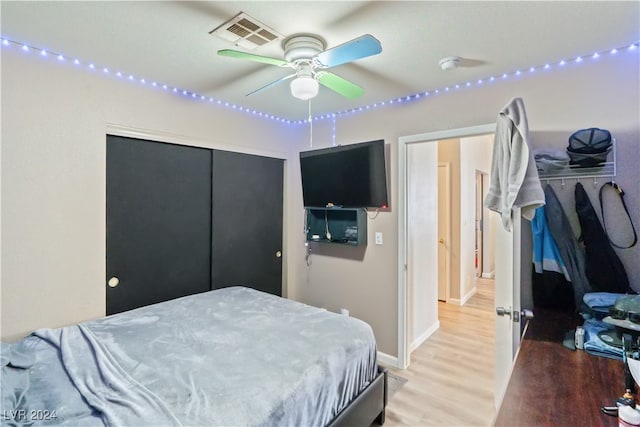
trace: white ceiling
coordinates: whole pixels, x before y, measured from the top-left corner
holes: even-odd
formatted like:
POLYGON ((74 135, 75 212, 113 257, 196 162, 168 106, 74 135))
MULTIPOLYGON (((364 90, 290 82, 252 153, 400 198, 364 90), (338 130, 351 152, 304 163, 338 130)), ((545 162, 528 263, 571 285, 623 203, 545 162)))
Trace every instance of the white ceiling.
MULTIPOLYGON (((312 103, 313 115, 343 110, 488 77, 631 44, 640 40, 640 1, 530 1, 474 1, 468 2, 446 1, 362 1, 358 2, 310 1, 282 2, 278 1, 172 2, 167 1, 115 2, 1 1, 2 38, 61 54, 142 78, 288 119, 305 119, 308 113, 308 103, 291 97, 287 82, 249 97, 245 94, 290 73, 288 69, 216 55, 216 50, 236 47, 209 34, 211 30, 242 11, 286 36, 298 33, 313 33, 324 37, 329 48, 368 33, 380 40, 383 50, 381 54, 336 67, 330 71, 363 87, 366 93, 360 98, 351 101, 323 87, 312 103), (463 57, 464 67, 444 73, 437 64, 440 58, 453 55, 463 57)), ((252 52, 261 55, 283 58, 280 42, 252 52)))

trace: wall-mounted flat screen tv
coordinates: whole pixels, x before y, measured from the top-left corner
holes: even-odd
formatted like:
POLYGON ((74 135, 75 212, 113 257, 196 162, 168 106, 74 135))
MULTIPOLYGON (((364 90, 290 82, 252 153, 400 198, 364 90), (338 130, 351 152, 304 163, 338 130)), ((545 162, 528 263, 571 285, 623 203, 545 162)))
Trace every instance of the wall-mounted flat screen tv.
POLYGON ((366 142, 302 152, 300 154, 300 160, 304 205, 306 207, 324 207, 328 206, 349 207, 388 207, 387 193, 384 139, 366 142))

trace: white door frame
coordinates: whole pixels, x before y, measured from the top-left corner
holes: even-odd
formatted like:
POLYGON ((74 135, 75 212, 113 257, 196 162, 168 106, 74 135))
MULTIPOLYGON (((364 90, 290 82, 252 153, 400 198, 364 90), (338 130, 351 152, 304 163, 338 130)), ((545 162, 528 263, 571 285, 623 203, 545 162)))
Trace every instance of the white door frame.
POLYGON ((407 268, 408 244, 407 227, 408 223, 407 212, 407 146, 414 143, 431 142, 448 139, 459 138, 495 133, 496 123, 455 129, 430 132, 421 134, 400 137, 398 145, 398 252, 398 368, 405 369, 409 366, 410 360, 410 343, 408 337, 408 305, 407 282, 407 268))
POLYGON ((484 273, 485 239, 485 228, 486 218, 484 217, 485 209, 483 202, 485 193, 484 187, 485 183, 484 177, 487 173, 476 168, 475 173, 476 180, 475 193, 475 224, 476 256, 476 272, 477 276, 476 280, 482 277, 484 273), (479 239, 478 238, 478 233, 480 234, 479 239))

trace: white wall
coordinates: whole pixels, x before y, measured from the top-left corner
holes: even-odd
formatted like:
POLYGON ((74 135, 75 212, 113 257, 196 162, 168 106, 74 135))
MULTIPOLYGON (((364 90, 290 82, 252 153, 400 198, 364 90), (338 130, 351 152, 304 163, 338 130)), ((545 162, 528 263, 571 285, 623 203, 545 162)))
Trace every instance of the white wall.
MULTIPOLYGON (((463 303, 475 292, 476 281, 475 277, 476 271, 474 267, 475 260, 475 240, 476 182, 476 170, 489 174, 491 167, 491 163, 493 143, 493 134, 464 138, 460 138, 460 216, 460 295, 463 303)), ((489 256, 489 250, 486 255, 489 256)))
POLYGON ((105 154, 107 123, 169 134, 169 140, 181 139, 195 141, 199 145, 287 158, 292 137, 283 125, 148 88, 79 70, 31 55, 2 49, 2 234, 1 335, 3 340, 15 339, 36 328, 55 327, 105 315, 105 154))
MULTIPOLYGON (((347 307, 351 316, 364 320, 372 326, 380 349, 391 354, 395 354, 397 331, 397 322, 384 312, 379 315, 375 314, 376 309, 392 305, 397 306, 397 272, 396 267, 372 270, 371 265, 381 260, 388 260, 397 256, 396 225, 393 209, 369 213, 368 226, 368 245, 364 247, 347 247, 317 243, 310 243, 311 253, 308 266, 305 260, 306 249, 304 245, 303 222, 304 216, 298 154, 294 153, 290 159, 292 175, 290 182, 291 186, 290 197, 292 214, 288 221, 292 242, 290 264, 289 294, 291 298, 336 312, 347 307), (376 231, 383 232, 384 245, 374 245, 376 231)), ((331 123, 326 121, 313 124, 314 134, 313 149, 332 146, 331 123)), ((387 143, 392 141, 377 132, 368 132, 364 128, 351 138, 337 137, 337 144, 347 144, 385 138, 387 143)), ((388 143, 385 149, 388 180, 394 182, 395 168, 395 154, 388 143)), ((295 146, 298 151, 310 149, 308 133, 298 138, 295 146)), ((389 204, 394 207, 396 195, 389 184, 389 204)))
MULTIPOLYGON (((520 78, 497 82, 480 88, 466 89, 431 97, 411 104, 373 109, 368 112, 338 118, 336 129, 338 144, 383 138, 394 146, 401 136, 494 123, 499 110, 514 96, 523 97, 526 106, 530 131, 535 144, 541 140, 562 147, 566 146, 566 139, 574 130, 594 126, 608 128, 619 140, 618 180, 625 189, 635 224, 640 224, 640 174, 637 164, 640 158, 640 99, 638 50, 603 56, 599 60, 573 64, 545 73, 523 74, 520 78)), ((369 222, 370 233, 376 230, 384 232, 385 246, 368 245, 362 259, 312 254, 313 262, 311 269, 304 265, 302 243, 299 250, 291 253, 299 256, 298 262, 292 261, 292 284, 296 297, 304 302, 331 307, 349 306, 357 307, 357 316, 373 325, 380 351, 397 356, 397 269, 398 251, 394 240, 397 235, 397 182, 395 150, 391 150, 390 209, 369 222)), ((640 248, 636 247, 621 254, 635 289, 640 289, 640 248)), ((319 123, 314 126, 316 141, 330 141, 331 125, 319 123)), ((293 227, 302 229, 301 221, 293 227)), ((425 78, 425 89, 430 89, 425 78)), ((300 149, 306 146, 300 141, 300 149)))
MULTIPOLYGON (((567 65, 561 69, 513 78, 482 87, 445 93, 405 105, 388 106, 339 118, 336 127, 337 142, 344 144, 383 138, 391 145, 388 158, 390 209, 368 221, 370 243, 376 230, 384 233, 384 246, 371 245, 355 255, 338 250, 312 254, 310 268, 305 262, 302 202, 297 151, 309 148, 306 131, 169 95, 126 82, 118 82, 16 52, 2 50, 2 315, 2 338, 15 337, 37 327, 52 327, 99 316, 104 313, 105 227, 105 175, 104 136, 107 123, 190 136, 212 147, 231 144, 237 149, 261 153, 282 153, 290 156, 287 166, 286 277, 289 297, 334 310, 347 306, 353 315, 372 324, 381 352, 397 355, 397 184, 395 146, 400 136, 493 123, 499 110, 515 95, 524 98, 533 140, 564 147, 570 132, 592 126, 608 128, 619 141, 618 181, 624 188, 635 225, 640 223, 640 174, 637 164, 640 159, 640 99, 638 50, 567 65)), ((620 253, 634 287, 640 289, 640 245, 620 253)), ((331 122, 314 123, 315 148, 331 145, 331 122)), ((430 89, 427 75, 424 89, 430 89)))

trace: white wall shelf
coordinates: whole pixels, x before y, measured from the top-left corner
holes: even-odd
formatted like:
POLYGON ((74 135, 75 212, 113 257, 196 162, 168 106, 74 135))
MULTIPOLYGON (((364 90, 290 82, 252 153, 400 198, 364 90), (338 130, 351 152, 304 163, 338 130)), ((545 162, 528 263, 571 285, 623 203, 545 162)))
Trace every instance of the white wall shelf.
POLYGON ((604 162, 597 166, 587 168, 570 165, 550 171, 538 171, 539 179, 542 181, 559 180, 576 179, 574 180, 589 179, 593 179, 595 184, 599 178, 607 178, 614 179, 617 173, 616 158, 616 142, 614 138, 612 141, 612 149, 610 155, 612 159, 611 161, 604 162))

